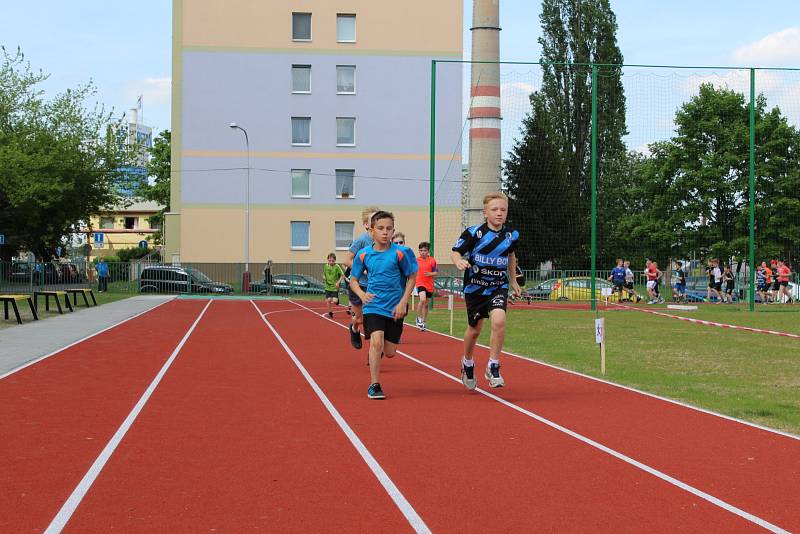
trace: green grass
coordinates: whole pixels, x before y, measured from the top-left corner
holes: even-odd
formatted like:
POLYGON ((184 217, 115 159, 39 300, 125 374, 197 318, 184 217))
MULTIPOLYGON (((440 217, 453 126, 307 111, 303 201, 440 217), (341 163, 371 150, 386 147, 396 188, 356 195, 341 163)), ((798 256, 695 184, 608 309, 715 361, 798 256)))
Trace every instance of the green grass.
MULTIPOLYGON (((800 435, 800 340, 769 335, 704 326, 639 312, 618 310, 601 312, 606 324, 606 376, 601 376, 599 348, 594 341, 594 311, 516 309, 509 307, 505 349, 535 359, 770 427, 800 435)), ((766 313, 749 313, 745 307, 702 305, 697 312, 679 312, 686 316, 732 324, 800 333, 799 318, 792 306, 769 306, 766 313)), ((436 309, 429 314, 428 327, 449 334, 449 311, 436 309)), ((466 327, 464 309, 455 311, 453 336, 461 337, 466 327)), ((479 343, 489 344, 487 324, 479 343)))

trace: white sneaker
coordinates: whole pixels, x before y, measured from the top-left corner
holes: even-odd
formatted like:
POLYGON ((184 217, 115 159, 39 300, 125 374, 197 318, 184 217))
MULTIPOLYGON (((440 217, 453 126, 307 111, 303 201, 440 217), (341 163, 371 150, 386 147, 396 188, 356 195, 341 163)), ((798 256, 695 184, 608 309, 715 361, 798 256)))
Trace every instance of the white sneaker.
POLYGON ((496 388, 505 386, 504 380, 500 374, 500 364, 491 364, 486 367, 485 376, 489 383, 490 387, 496 388))
POLYGON ((425 332, 427 330, 427 326, 425 322, 420 322, 420 326, 419 324, 420 330, 421 332, 425 332))
POLYGON ((469 390, 474 390, 477 385, 477 381, 474 375, 474 365, 468 367, 464 365, 462 360, 461 376, 462 384, 469 390))

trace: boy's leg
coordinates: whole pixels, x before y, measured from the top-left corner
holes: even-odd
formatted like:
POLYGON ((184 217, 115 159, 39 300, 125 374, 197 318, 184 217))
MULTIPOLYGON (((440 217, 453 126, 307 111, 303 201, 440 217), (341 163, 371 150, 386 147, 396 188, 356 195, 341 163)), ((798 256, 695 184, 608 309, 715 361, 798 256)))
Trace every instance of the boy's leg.
POLYGON ((491 324, 490 351, 490 359, 486 369, 485 375, 491 387, 501 387, 505 385, 502 377, 500 374, 500 355, 501 354, 505 336, 506 314, 506 310, 499 308, 495 308, 489 312, 491 324))
POLYGON ((473 357, 473 352, 482 329, 483 323, 483 318, 473 321, 475 325, 469 324, 464 336, 464 355, 461 362, 461 376, 462 382, 468 390, 476 389, 477 383, 474 372, 475 368, 475 363, 473 357))
POLYGON ((348 288, 348 292, 352 314, 351 323, 349 331, 350 341, 352 346, 357 349, 362 349, 362 344, 361 336, 360 332, 363 324, 363 308, 362 303, 358 296, 352 290, 348 288))
POLYGON ((379 381, 380 366, 381 362, 381 355, 384 351, 384 331, 380 330, 370 333, 369 359, 371 383, 378 383, 379 381))

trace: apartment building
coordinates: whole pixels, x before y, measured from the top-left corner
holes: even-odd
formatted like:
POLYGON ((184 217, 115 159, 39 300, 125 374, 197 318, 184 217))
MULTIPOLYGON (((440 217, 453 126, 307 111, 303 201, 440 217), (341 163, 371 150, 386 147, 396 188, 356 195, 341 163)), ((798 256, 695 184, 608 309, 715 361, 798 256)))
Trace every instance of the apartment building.
MULTIPOLYGON (((166 260, 209 262, 321 262, 330 251, 344 250, 361 230, 360 211, 371 204, 395 212, 399 229, 413 242, 428 239, 431 61, 462 58, 463 0, 389 2, 384 0, 234 0, 225 3, 211 0, 174 0, 173 31, 172 208, 165 221, 166 260)), ((437 93, 449 96, 437 100, 438 138, 456 139, 462 126, 462 69, 454 67, 437 76, 437 93)), ((459 202, 461 149, 448 146, 449 152, 436 155, 437 175, 459 202)), ((454 236, 437 238, 436 254, 445 255, 454 236)))

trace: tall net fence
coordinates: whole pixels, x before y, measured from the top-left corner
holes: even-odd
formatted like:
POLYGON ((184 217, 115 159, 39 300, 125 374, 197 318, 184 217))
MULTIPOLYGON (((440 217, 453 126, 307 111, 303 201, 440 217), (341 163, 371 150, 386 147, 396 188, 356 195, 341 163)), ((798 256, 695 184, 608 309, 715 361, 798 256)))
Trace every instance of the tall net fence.
MULTIPOLYGON (((436 79, 463 78, 461 117, 434 110, 431 116, 435 158, 461 164, 460 188, 437 166, 431 177, 432 206, 431 233, 441 257, 465 227, 482 222, 480 201, 487 192, 502 189, 511 197, 509 222, 521 235, 518 257, 530 286, 547 282, 562 289, 550 295, 557 300, 598 300, 617 259, 627 260, 634 275, 634 289, 624 296, 647 295, 647 260, 655 262, 660 273, 657 297, 670 299, 679 281, 687 282, 678 299, 688 301, 744 301, 787 300, 800 278, 792 274, 784 296, 762 294, 757 287, 764 282, 757 268, 764 261, 776 282, 780 260, 795 273, 800 261, 800 70, 499 63, 439 62, 433 66, 436 79)), ((454 97, 435 91, 434 103, 454 97)))

